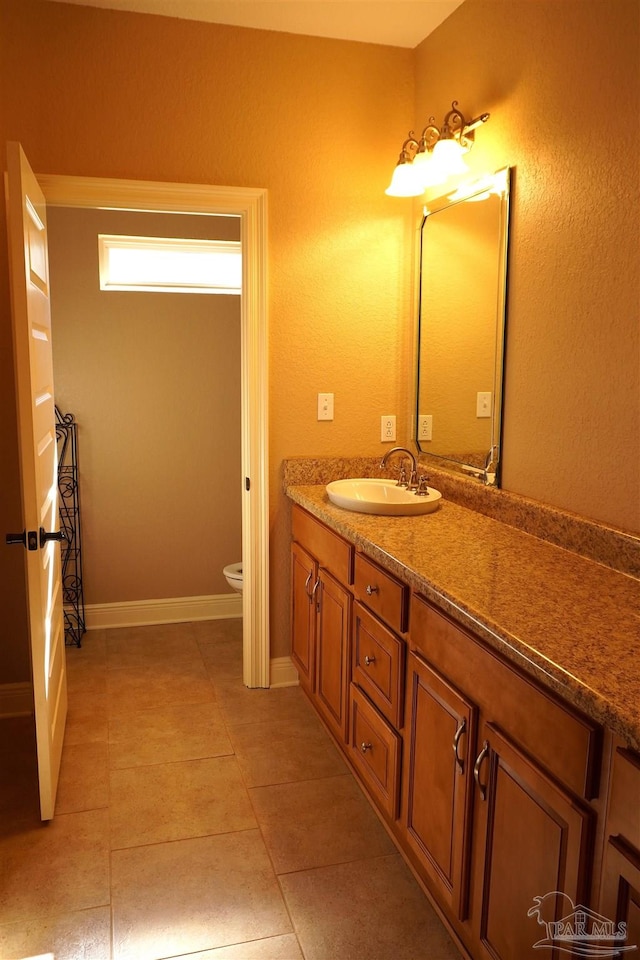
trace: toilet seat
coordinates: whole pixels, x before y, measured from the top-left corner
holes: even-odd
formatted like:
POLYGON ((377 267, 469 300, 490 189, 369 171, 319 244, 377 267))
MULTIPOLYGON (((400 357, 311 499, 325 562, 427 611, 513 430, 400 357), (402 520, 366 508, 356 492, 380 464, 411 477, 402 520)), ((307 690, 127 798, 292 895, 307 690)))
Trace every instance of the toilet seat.
POLYGON ((223 569, 224 576, 228 579, 242 581, 243 577, 242 568, 242 562, 238 562, 236 563, 227 565, 223 569))
POLYGON ((223 569, 223 573, 228 585, 232 588, 232 590, 240 594, 243 594, 243 566, 241 561, 236 563, 227 565, 223 569))

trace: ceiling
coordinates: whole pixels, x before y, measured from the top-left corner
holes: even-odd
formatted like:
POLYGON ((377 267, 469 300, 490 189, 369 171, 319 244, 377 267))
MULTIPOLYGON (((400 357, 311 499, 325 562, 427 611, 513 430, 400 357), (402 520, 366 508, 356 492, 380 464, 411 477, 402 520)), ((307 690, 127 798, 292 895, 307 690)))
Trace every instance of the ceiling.
POLYGON ((100 7, 285 32, 390 45, 413 49, 461 4, 464 0, 49 0, 87 6, 100 7))

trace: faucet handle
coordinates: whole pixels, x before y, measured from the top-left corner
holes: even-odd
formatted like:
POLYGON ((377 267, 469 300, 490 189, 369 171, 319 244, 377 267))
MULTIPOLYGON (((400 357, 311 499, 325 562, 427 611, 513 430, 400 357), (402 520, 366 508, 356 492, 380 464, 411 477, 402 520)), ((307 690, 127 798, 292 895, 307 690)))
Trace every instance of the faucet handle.
POLYGON ((406 470, 403 462, 401 466, 400 471, 399 478, 396 484, 398 486, 406 487, 408 485, 406 470))
POLYGON ((425 475, 421 475, 418 481, 416 493, 417 496, 428 496, 429 494, 428 485, 429 477, 425 475))

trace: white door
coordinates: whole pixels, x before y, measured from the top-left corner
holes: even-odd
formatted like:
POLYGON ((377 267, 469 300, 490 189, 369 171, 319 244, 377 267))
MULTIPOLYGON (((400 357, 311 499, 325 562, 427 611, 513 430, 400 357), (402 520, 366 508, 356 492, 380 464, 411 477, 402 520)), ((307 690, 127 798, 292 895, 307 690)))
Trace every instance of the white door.
POLYGON ((7 204, 15 366, 17 394, 23 518, 26 532, 25 555, 41 814, 43 821, 53 818, 67 708, 64 632, 59 544, 49 537, 58 529, 57 466, 45 199, 20 145, 11 142, 7 147, 7 174, 5 178, 7 204))

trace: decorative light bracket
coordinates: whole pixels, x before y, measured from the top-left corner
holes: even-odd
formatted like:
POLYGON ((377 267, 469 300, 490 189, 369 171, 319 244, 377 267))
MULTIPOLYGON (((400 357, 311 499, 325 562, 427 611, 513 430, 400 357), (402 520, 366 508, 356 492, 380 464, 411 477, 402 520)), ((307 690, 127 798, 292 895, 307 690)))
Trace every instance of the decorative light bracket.
POLYGON ((458 101, 453 100, 451 109, 447 113, 440 128, 436 125, 434 116, 430 116, 418 141, 413 130, 409 131, 408 137, 403 143, 397 165, 386 193, 393 196, 419 196, 428 186, 444 182, 448 176, 464 172, 466 168, 461 155, 469 151, 475 140, 475 130, 489 119, 490 113, 484 113, 467 121, 458 107, 458 101), (445 148, 447 142, 452 146, 445 148))

